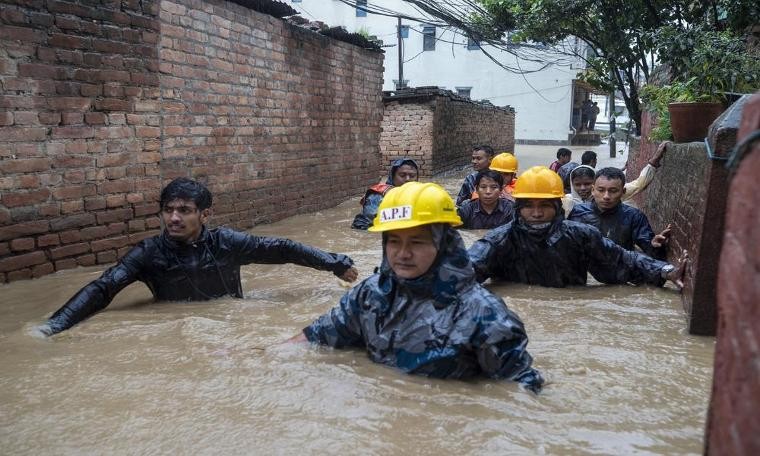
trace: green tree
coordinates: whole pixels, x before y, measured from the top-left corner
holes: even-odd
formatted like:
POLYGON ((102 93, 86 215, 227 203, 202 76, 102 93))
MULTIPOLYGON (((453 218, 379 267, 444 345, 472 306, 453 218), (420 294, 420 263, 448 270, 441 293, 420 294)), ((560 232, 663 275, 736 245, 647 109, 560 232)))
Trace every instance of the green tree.
POLYGON ((748 25, 760 23, 760 8, 756 0, 716 0, 712 1, 672 0, 458 0, 457 7, 452 7, 453 2, 438 0, 404 0, 426 12, 494 46, 509 46, 517 42, 525 43, 530 42, 558 46, 575 36, 587 45, 587 52, 565 48, 567 52, 575 52, 577 57, 585 61, 587 69, 580 77, 599 88, 606 90, 617 89, 622 95, 630 115, 640 131, 641 113, 639 87, 650 79, 655 58, 655 35, 658 30, 667 26, 686 32, 697 26, 703 30, 722 31, 739 36, 748 25), (505 42, 503 38, 506 32, 510 32, 510 42, 505 42))

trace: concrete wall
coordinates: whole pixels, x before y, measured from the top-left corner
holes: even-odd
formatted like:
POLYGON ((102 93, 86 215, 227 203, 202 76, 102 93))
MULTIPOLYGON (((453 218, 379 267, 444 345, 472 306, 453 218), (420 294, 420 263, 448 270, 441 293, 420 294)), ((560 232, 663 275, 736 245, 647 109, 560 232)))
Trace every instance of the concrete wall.
MULTIPOLYGON (((715 371, 706 440, 706 453, 713 455, 749 455, 760 454, 760 338, 760 238, 760 226, 757 215, 757 199, 760 192, 760 142, 756 139, 745 150, 743 159, 739 161, 731 178, 725 222, 725 230, 718 274, 718 311, 719 315, 715 356, 715 371)), ((756 95, 744 108, 742 125, 738 135, 739 141, 760 129, 760 95, 756 95)))
POLYGON ((215 197, 213 223, 244 227, 335 204, 362 191, 376 178, 380 155, 377 145, 382 115, 382 55, 358 49, 225 1, 186 1, 120 0, 82 1, 2 0, 0 21, 0 282, 40 276, 57 270, 113 262, 139 240, 158 233, 157 200, 162 183, 184 174, 207 181, 215 197), (329 179, 332 191, 324 193, 321 184, 329 179))
MULTIPOLYGON (((671 262, 675 262, 682 251, 687 250, 691 258, 691 265, 687 270, 682 300, 688 319, 689 333, 703 335, 715 335, 717 319, 716 304, 717 267, 723 236, 723 223, 728 187, 728 173, 720 157, 726 157, 735 143, 738 120, 744 102, 737 102, 714 123, 710 135, 710 148, 717 160, 709 158, 706 145, 702 142, 679 144, 669 147, 661 167, 647 190, 636 198, 636 202, 648 217, 655 231, 660 231, 669 223, 674 224, 668 255, 671 262)), ((635 143, 628 158, 627 175, 637 175, 657 147, 646 139, 654 123, 647 112, 643 117, 642 139, 635 143)))
POLYGON ((498 152, 514 150, 514 132, 515 114, 513 110, 470 101, 454 95, 450 92, 436 89, 419 88, 409 91, 401 91, 384 97, 385 108, 380 143, 383 166, 380 171, 381 176, 386 175, 389 163, 396 158, 413 157, 420 165, 420 176, 424 178, 466 166, 471 162, 471 148, 478 144, 488 144, 498 152))

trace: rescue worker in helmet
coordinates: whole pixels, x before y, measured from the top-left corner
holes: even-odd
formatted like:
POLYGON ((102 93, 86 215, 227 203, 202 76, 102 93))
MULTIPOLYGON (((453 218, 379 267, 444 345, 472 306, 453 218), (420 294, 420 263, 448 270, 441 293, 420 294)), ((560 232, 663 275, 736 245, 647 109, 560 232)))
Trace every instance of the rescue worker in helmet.
POLYGON ((506 152, 494 156, 488 169, 499 172, 504 177, 504 183, 501 194, 502 198, 514 201, 512 194, 515 185, 517 181, 516 174, 518 170, 518 162, 516 158, 513 154, 506 152))
POLYGON ((184 301, 213 299, 227 295, 242 298, 243 294, 240 276, 240 265, 253 263, 276 264, 292 263, 330 272, 347 281, 354 281, 358 275, 351 259, 344 255, 326 252, 288 239, 256 236, 226 228, 207 229, 205 225, 210 216, 212 195, 202 183, 185 178, 177 178, 162 190, 160 197, 160 215, 164 228, 160 235, 145 239, 128 251, 116 264, 105 271, 101 276, 84 287, 37 329, 42 335, 48 336, 65 330, 108 306, 117 293, 134 281, 141 281, 149 288, 156 300, 184 301))
POLYGON ((460 228, 469 229, 491 229, 509 222, 513 219, 513 201, 503 198, 504 178, 502 174, 492 169, 479 172, 475 180, 477 198, 463 203, 457 210, 463 224, 460 228))
POLYGON ((440 378, 467 378, 480 375, 517 381, 536 393, 540 390, 543 380, 539 372, 531 367, 532 359, 526 349, 528 340, 523 323, 502 300, 478 284, 461 237, 453 227, 461 224, 453 201, 446 191, 436 184, 411 182, 387 192, 370 231, 382 233, 383 259, 378 272, 360 283, 343 296, 339 304, 313 322, 290 341, 308 341, 337 348, 364 347, 373 361, 398 368, 407 373, 440 378))
POLYGON ((474 172, 470 174, 466 177, 458 194, 456 201, 457 206, 461 205, 464 201, 470 200, 475 190, 475 179, 478 172, 488 169, 494 156, 494 149, 487 145, 480 145, 473 147, 471 155, 473 168, 474 172))
POLYGON ((502 280, 553 287, 586 284, 588 272, 599 282, 611 284, 642 283, 661 285, 667 279, 673 281, 680 289, 683 285, 681 280, 688 256, 684 253, 677 266, 654 259, 642 253, 626 250, 605 237, 594 227, 564 219, 561 201, 563 194, 563 185, 558 175, 545 166, 536 166, 528 170, 520 176, 513 195, 516 199, 515 218, 513 222, 491 230, 485 237, 475 242, 468 251, 479 281, 483 281, 491 277, 502 280))
POLYGON ((390 168, 387 179, 384 183, 379 183, 374 185, 367 190, 360 202, 362 209, 361 213, 357 214, 354 219, 351 227, 355 229, 365 230, 370 227, 385 193, 395 186, 399 186, 408 181, 414 181, 418 180, 419 166, 414 160, 407 158, 402 158, 393 161, 390 168))
POLYGON ((666 244, 670 235, 671 228, 670 224, 660 233, 655 235, 645 214, 637 208, 622 203, 622 198, 625 193, 625 175, 618 168, 608 167, 596 172, 592 190, 593 198, 589 201, 575 206, 568 216, 569 220, 580 222, 593 226, 600 230, 603 235, 627 250, 634 250, 636 245, 646 254, 655 258, 662 259, 666 257, 666 244))

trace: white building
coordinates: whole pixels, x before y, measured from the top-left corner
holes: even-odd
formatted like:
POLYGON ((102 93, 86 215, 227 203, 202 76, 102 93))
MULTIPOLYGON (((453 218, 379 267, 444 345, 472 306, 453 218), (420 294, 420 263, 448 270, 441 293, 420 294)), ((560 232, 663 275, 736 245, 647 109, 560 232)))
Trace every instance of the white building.
MULTIPOLYGON (((510 105, 516 109, 515 137, 518 142, 559 144, 566 143, 571 139, 574 125, 580 125, 578 109, 591 87, 575 81, 577 73, 583 68, 581 60, 564 58, 562 64, 553 64, 534 73, 520 74, 508 71, 495 63, 461 32, 449 27, 434 27, 422 22, 415 22, 404 19, 402 31, 403 78, 410 87, 431 86, 443 87, 476 100, 487 100, 498 106, 510 105), (573 108, 577 111, 573 120, 573 108)), ((285 0, 305 18, 314 21, 322 21, 331 26, 344 26, 349 32, 366 32, 383 41, 385 48, 384 90, 395 90, 399 76, 397 18, 370 13, 359 8, 353 8, 337 0, 285 0)), ((486 46, 487 51, 503 65, 524 71, 537 70, 545 65, 518 59, 508 52, 486 46)), ((370 7, 377 6, 413 17, 425 16, 403 0, 369 0, 370 7)), ((534 56, 551 61, 557 60, 550 52, 539 49, 529 49, 534 56)))

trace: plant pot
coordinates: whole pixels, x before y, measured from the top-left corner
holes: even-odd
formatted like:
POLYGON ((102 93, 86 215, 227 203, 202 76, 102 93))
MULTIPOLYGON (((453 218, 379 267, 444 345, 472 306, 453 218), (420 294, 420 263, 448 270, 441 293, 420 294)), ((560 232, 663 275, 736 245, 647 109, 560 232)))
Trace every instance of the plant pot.
POLYGON ((688 102, 684 103, 672 103, 668 104, 668 108, 673 136, 675 141, 680 143, 684 142, 701 141, 707 136, 709 127, 716 118, 722 113, 724 109, 722 103, 702 102, 688 102))

